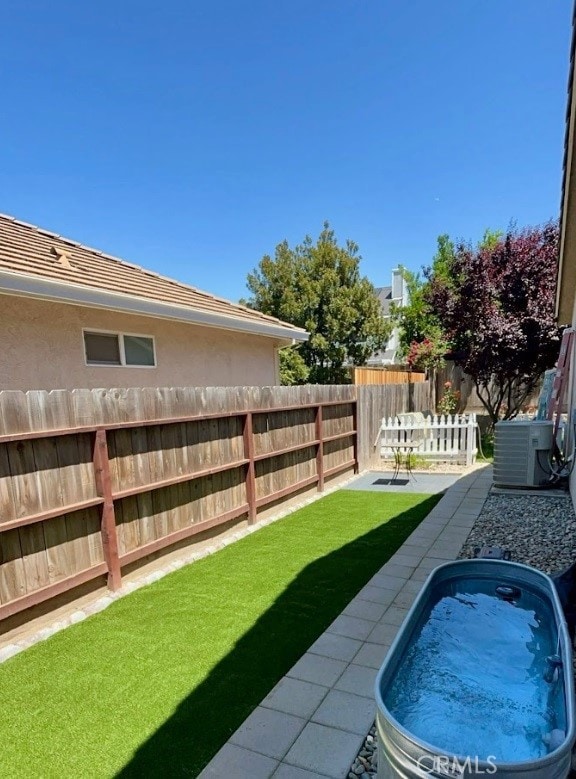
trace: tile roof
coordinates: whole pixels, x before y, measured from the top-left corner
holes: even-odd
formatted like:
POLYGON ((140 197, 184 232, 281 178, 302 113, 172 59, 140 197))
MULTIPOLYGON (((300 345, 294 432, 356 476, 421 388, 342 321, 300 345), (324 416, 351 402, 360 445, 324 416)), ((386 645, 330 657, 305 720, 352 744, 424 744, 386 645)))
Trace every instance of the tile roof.
POLYGON ((390 285, 385 287, 381 287, 375 288, 375 293, 377 298, 381 305, 382 312, 384 316, 388 316, 390 313, 390 305, 392 298, 392 288, 390 285))
POLYGON ((293 332, 301 340, 304 333, 302 329, 273 317, 258 312, 132 264, 35 226, 17 220, 10 216, 0 214, 0 272, 7 272, 93 290, 99 290, 117 295, 157 302, 230 319, 230 329, 245 329, 241 323, 259 325, 264 329, 268 325, 276 331, 280 327, 293 332))

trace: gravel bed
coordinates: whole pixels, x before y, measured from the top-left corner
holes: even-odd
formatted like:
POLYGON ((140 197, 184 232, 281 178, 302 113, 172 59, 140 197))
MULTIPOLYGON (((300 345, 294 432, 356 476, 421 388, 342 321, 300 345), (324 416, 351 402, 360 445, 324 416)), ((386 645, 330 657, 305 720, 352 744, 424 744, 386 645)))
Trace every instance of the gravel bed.
POLYGON ((375 723, 370 730, 348 774, 348 779, 365 779, 376 775, 377 769, 376 727, 375 723))
POLYGON ((511 560, 533 566, 547 573, 557 573, 572 564, 576 559, 576 518, 570 496, 561 494, 557 497, 531 495, 489 494, 480 514, 471 531, 459 557, 474 557, 474 548, 485 545, 500 546, 511 551, 511 560))
MULTIPOLYGON (((568 494, 551 497, 524 493, 520 494, 489 494, 458 558, 470 558, 474 556, 474 549, 483 545, 498 546, 511 551, 511 560, 530 565, 550 574, 558 573, 576 561, 576 518, 571 499, 568 494)), ((374 725, 366 739, 348 774, 348 779, 367 779, 377 774, 377 737, 374 725)))

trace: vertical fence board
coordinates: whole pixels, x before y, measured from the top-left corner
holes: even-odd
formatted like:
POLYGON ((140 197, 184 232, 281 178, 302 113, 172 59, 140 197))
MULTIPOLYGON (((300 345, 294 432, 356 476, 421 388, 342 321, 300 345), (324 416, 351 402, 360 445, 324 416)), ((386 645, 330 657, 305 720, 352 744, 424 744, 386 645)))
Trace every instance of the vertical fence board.
POLYGON ((45 543, 43 523, 36 523, 29 526, 20 528, 20 540, 26 585, 26 593, 40 588, 45 587, 50 583, 48 569, 48 560, 45 543))
MULTIPOLYGON (((109 437, 110 445, 110 470, 113 490, 126 489, 136 486, 135 460, 133 452, 133 444, 131 431, 126 429, 119 429, 112 432, 109 437)), ((133 499, 129 498, 118 502, 116 509, 116 518, 119 550, 121 554, 136 548, 139 544, 137 505, 133 499)))
MULTIPOLYGON (((78 521, 82 523, 85 532, 80 539, 80 552, 82 559, 88 559, 91 565, 95 565, 104 561, 104 553, 101 532, 100 509, 89 509, 79 513, 78 521)), ((96 486, 93 465, 93 457, 94 435, 82 435, 77 437, 78 455, 80 466, 80 478, 77 483, 82 492, 82 497, 87 499, 96 495, 96 486)), ((69 522, 74 523, 73 515, 69 522)))
POLYGON ((16 517, 16 508, 14 492, 13 479, 11 472, 8 454, 8 445, 4 444, 0 444, 0 524, 16 517))
POLYGON ((0 427, 4 434, 26 432, 32 430, 30 417, 28 409, 29 405, 27 393, 15 391, 2 391, 0 394, 0 427))
MULTIPOLYGON (((41 507, 48 510, 63 506, 64 502, 63 495, 64 481, 61 477, 58 466, 57 445, 54 439, 39 439, 34 442, 34 458, 41 487, 40 493, 41 507)), ((71 567, 71 562, 68 558, 68 543, 65 518, 59 517, 43 522, 44 541, 46 548, 46 556, 49 582, 54 582, 66 576, 71 567)))
MULTIPOLYGON (((181 423, 173 426, 175 454, 175 475, 180 476, 193 471, 193 465, 190 465, 188 459, 188 450, 186 436, 186 425, 181 423)), ((191 500, 190 486, 189 482, 184 482, 176 486, 178 505, 178 510, 176 520, 176 529, 181 529, 191 524, 190 504, 191 500)), ((178 403, 180 404, 182 399, 178 396, 178 403)))
POLYGON ((20 538, 19 531, 16 529, 3 532, 0 538, 0 603, 5 604, 26 594, 26 582, 22 548, 20 538))
POLYGON ((12 483, 16 512, 16 516, 25 516, 38 513, 42 506, 42 484, 37 471, 34 456, 34 445, 31 440, 15 442, 7 445, 10 470, 12 475, 12 483))
MULTIPOLYGON (((132 443, 134 455, 135 469, 138 475, 140 485, 152 482, 152 473, 150 465, 150 457, 148 449, 148 440, 146 428, 137 428, 132 431, 132 443)), ((138 515, 138 524, 137 533, 142 545, 152 542, 156 537, 155 527, 153 515, 153 505, 151 492, 147 491, 137 495, 136 500, 138 515)))

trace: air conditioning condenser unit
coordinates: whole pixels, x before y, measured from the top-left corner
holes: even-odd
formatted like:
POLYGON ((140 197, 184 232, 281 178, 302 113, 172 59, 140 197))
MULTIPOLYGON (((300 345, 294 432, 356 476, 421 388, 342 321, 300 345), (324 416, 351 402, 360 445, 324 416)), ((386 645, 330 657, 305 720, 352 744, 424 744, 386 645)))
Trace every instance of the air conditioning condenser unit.
POLYGON ((495 430, 493 479, 494 485, 499 487, 532 488, 548 486, 551 474, 549 460, 553 442, 553 422, 545 420, 509 420, 496 423, 495 430))

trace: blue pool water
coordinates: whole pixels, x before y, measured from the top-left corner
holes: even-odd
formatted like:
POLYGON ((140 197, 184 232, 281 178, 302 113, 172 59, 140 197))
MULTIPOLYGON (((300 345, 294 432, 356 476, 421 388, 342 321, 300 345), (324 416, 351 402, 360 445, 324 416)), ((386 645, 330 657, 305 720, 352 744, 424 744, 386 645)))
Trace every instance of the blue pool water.
POLYGON ((562 676, 551 684, 545 680, 546 657, 557 652, 557 639, 551 609, 544 600, 525 589, 516 602, 503 601, 494 594, 494 584, 472 579, 440 584, 430 606, 417 626, 384 701, 393 717, 411 733, 449 755, 478 755, 483 760, 490 754, 500 761, 511 762, 533 759, 549 753, 542 737, 555 728, 564 728, 562 676))

